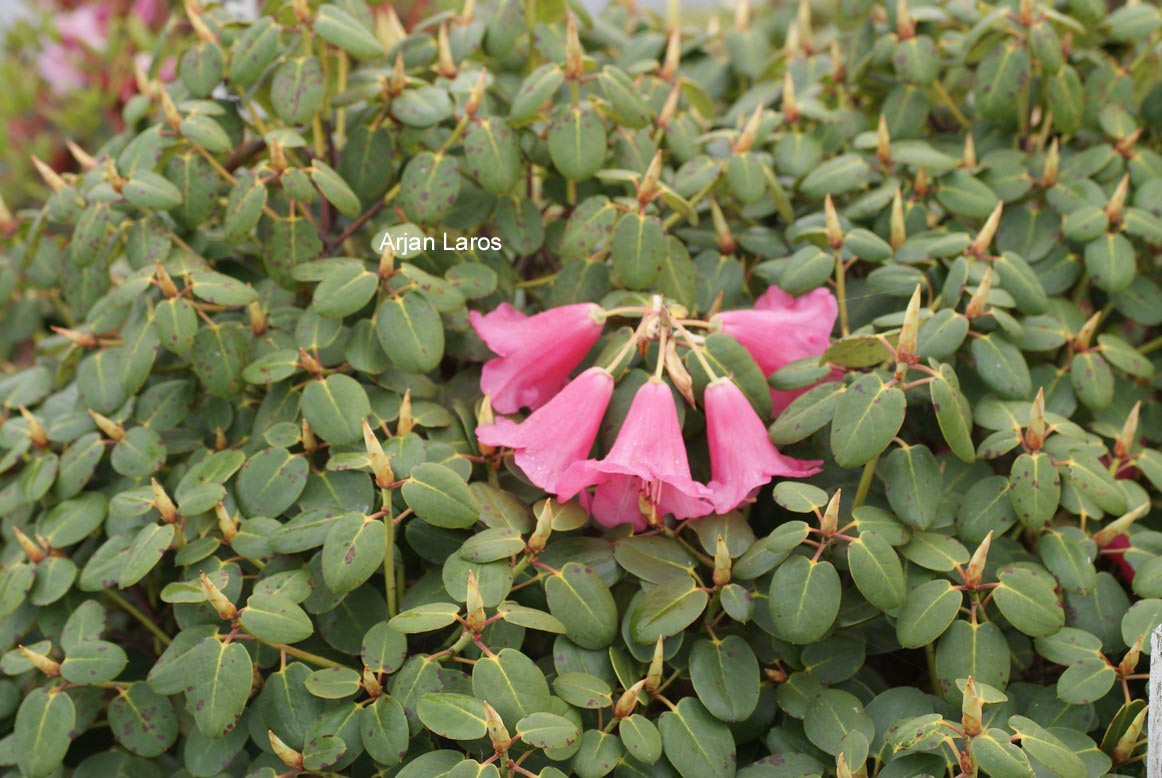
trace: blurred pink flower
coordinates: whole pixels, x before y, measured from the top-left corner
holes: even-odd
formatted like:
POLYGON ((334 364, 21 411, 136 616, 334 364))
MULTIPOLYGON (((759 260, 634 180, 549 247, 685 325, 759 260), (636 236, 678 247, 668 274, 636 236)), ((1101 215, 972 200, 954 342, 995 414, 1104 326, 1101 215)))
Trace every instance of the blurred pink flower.
POLYGON ((583 372, 555 396, 519 424, 504 418, 498 418, 493 424, 480 426, 475 431, 481 443, 515 449, 514 460, 532 483, 549 492, 555 492, 562 473, 572 464, 587 458, 598 433, 602 419, 612 396, 614 382, 610 372, 595 366, 583 372))
POLYGON ((168 18, 169 10, 164 0, 134 0, 130 9, 130 13, 139 19, 150 28, 159 27, 168 18))
POLYGON ((78 63, 78 52, 60 43, 51 41, 43 44, 36 60, 38 71, 54 94, 63 95, 80 88, 86 83, 86 75, 78 63))
POLYGON ((768 436, 767 429, 742 391, 729 378, 718 378, 706 388, 703 401, 705 412, 712 479, 710 483, 716 512, 725 513, 739 506, 775 476, 806 477, 819 472, 821 461, 800 460, 784 456, 778 452, 768 436))
POLYGON ((530 317, 505 303, 486 315, 473 311, 469 319, 477 333, 498 357, 490 360, 483 367, 481 389, 490 395, 493 408, 500 413, 513 413, 525 407, 535 410, 546 403, 568 382, 570 373, 582 360, 601 334, 604 324, 600 307, 587 302, 553 308, 530 317))
MULTIPOLYGON (((825 288, 819 288, 797 298, 772 285, 756 302, 752 309, 729 310, 716 314, 712 321, 719 323, 721 331, 732 336, 746 348, 766 376, 792 362, 806 357, 820 355, 827 349, 838 313, 838 304, 833 294, 825 288)), ((772 390, 773 412, 776 416, 797 396, 807 389, 791 391, 772 390)))
POLYGON ((102 50, 106 43, 109 20, 113 10, 108 3, 86 3, 78 6, 72 10, 56 15, 55 24, 63 42, 86 46, 95 50, 102 50))
POLYGON ((708 488, 692 479, 673 396, 668 385, 652 377, 636 393, 613 446, 603 459, 576 462, 557 481, 558 496, 563 502, 591 487, 597 487, 592 497, 582 496, 595 519, 607 527, 630 523, 637 530, 645 530, 647 523, 642 511, 643 504, 653 505, 659 518, 667 514, 683 519, 707 515, 713 511, 708 488))

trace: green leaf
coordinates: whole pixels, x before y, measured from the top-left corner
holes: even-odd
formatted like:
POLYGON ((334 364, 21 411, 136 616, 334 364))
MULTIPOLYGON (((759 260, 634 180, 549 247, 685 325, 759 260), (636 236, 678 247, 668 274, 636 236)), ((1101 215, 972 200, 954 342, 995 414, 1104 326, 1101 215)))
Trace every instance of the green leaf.
POLYGON ((287 58, 275 71, 270 89, 271 103, 275 112, 282 120, 291 125, 302 125, 314 115, 321 105, 325 90, 322 68, 318 59, 314 56, 300 57, 287 58))
POLYGON ((525 547, 525 542, 517 530, 507 527, 497 527, 484 530, 470 537, 459 550, 460 556, 471 562, 486 563, 508 558, 523 551, 525 547))
POLYGON ((326 3, 320 6, 314 22, 314 28, 321 38, 341 48, 358 59, 375 59, 384 57, 384 46, 375 35, 349 13, 337 5, 326 3))
POLYGON ((850 336, 837 340, 831 344, 819 359, 820 363, 827 362, 855 368, 865 368, 877 366, 894 356, 893 352, 889 350, 879 338, 868 336, 850 336))
POLYGON ((1001 574, 999 584, 993 591, 993 599, 1001 613, 1017 630, 1033 638, 1051 635, 1064 626, 1064 611, 1053 590, 1043 578, 1025 569, 1018 568, 1001 574))
POLYGON ((126 588, 133 585, 142 579, 156 566, 173 542, 176 528, 171 524, 149 524, 142 528, 137 534, 124 561, 118 581, 119 588, 126 588))
POLYGON ((822 163, 809 172, 799 184, 799 191, 811 200, 823 200, 828 193, 833 196, 860 188, 871 178, 871 169, 867 162, 858 154, 851 153, 841 155, 822 163))
POLYGON ((956 616, 963 602, 963 593, 953 588, 951 583, 944 579, 937 579, 920 585, 908 593, 896 621, 896 634, 901 646, 908 648, 916 648, 930 644, 945 632, 956 616))
POLYGON ((897 516, 913 528, 923 530, 929 528, 934 522, 938 505, 942 492, 942 471, 936 458, 925 445, 898 447, 883 460, 880 471, 888 501, 897 516))
POLYGON ((284 448, 267 448, 253 455, 239 471, 235 485, 235 494, 239 507, 246 516, 280 516, 296 501, 306 485, 309 466, 304 457, 293 455, 284 448))
POLYGON ((1126 290, 1135 278, 1136 262, 1133 246, 1125 236, 1119 233, 1107 233, 1087 244, 1084 252, 1085 266, 1095 286, 1107 292, 1116 293, 1126 290))
POLYGON ((848 389, 842 382, 826 382, 812 388, 794 400, 776 419, 771 428, 771 436, 774 443, 782 445, 794 443, 804 439, 832 421, 837 406, 841 398, 848 389))
POLYGON ((605 128, 599 114, 590 108, 572 104, 558 106, 549 125, 547 143, 550 157, 558 171, 565 177, 574 181, 586 181, 601 168, 605 157, 607 140, 605 128))
POLYGON ((847 692, 835 689, 828 689, 821 692, 808 709, 803 724, 805 733, 810 741, 824 751, 832 755, 839 754, 845 735, 850 732, 858 732, 866 736, 869 741, 874 734, 874 725, 871 718, 864 712, 858 698, 847 692))
POLYGON ((953 453, 962 461, 971 462, 975 460, 975 451, 971 436, 973 424, 971 408, 967 399, 961 391, 959 380, 952 366, 945 364, 940 364, 938 372, 929 385, 932 403, 941 432, 953 453))
POLYGON ((638 643, 654 644, 658 637, 667 637, 680 634, 704 612, 710 596, 698 587, 694 579, 688 575, 666 579, 659 583, 642 583, 643 596, 635 618, 631 625, 633 639, 638 643))
POLYGON ((592 569, 575 562, 568 562, 555 574, 549 575, 544 581, 546 599, 550 611, 565 627, 565 635, 580 647, 595 650, 610 646, 617 632, 617 608, 607 585, 592 569))
POLYGON ((1112 689, 1117 676, 1115 669, 1102 657, 1089 657, 1068 666, 1057 681, 1057 696, 1064 702, 1075 705, 1086 705, 1096 702, 1102 698, 1112 689))
POLYGON ((856 467, 864 464, 883 451, 900 430, 905 416, 906 404, 904 393, 897 386, 887 386, 877 374, 864 374, 851 383, 839 398, 835 408, 830 440, 836 463, 843 467, 856 467))
POLYGON ((487 732, 487 716, 482 701, 468 695, 450 693, 426 694, 419 699, 417 713, 426 727, 438 735, 456 740, 472 740, 483 737, 487 732))
POLYGON ((1032 720, 1020 715, 1013 715, 1008 720, 1009 727, 1020 737, 1021 748, 1034 760, 1047 768, 1053 773, 1062 776, 1086 775, 1087 771, 1083 763, 1073 750, 1044 728, 1032 720))
POLYGON ((24 697, 17 712, 12 733, 12 753, 21 774, 30 778, 40 778, 52 774, 62 763, 70 744, 70 737, 76 722, 76 711, 72 698, 60 688, 35 687, 24 697))
POLYGON ((515 649, 504 648, 494 656, 488 656, 478 659, 472 670, 472 693, 477 699, 486 700, 492 705, 511 732, 516 726, 518 721, 533 713, 550 711, 550 696, 549 687, 544 675, 531 659, 515 649))
POLYGON ((239 642, 226 643, 214 636, 205 638, 190 651, 185 662, 187 706, 200 732, 208 738, 220 738, 232 730, 241 718, 251 691, 253 666, 250 656, 245 647, 239 642))
POLYGON ((323 380, 310 382, 303 391, 302 412, 312 430, 329 443, 339 445, 354 443, 362 438, 362 421, 371 415, 371 407, 365 390, 359 382, 345 374, 332 374, 323 380))
POLYGON ((404 169, 400 182, 400 192, 397 201, 409 219, 418 224, 437 224, 452 210, 461 187, 459 165, 456 157, 425 151, 412 158, 404 169))
POLYGON ((340 213, 349 217, 356 217, 360 215, 361 209, 359 198, 343 178, 331 167, 319 159, 314 159, 312 163, 310 177, 323 195, 340 213))
POLYGON ((84 685, 110 681, 118 677, 127 664, 128 659, 123 649, 115 644, 100 640, 91 640, 77 644, 68 651, 60 667, 61 677, 71 683, 84 685))
POLYGON ((545 712, 537 712, 520 719, 516 726, 516 737, 530 745, 541 749, 564 748, 575 743, 580 734, 577 726, 569 720, 556 714, 545 712))
POLYGON ((795 555, 780 566, 771 580, 769 603, 771 615, 777 635, 792 643, 805 644, 817 641, 830 629, 839 612, 841 589, 838 573, 830 562, 813 560, 795 555))
POLYGON ((480 517, 480 504, 465 482, 456 472, 445 466, 431 462, 426 462, 413 468, 409 479, 401 489, 404 499, 420 519, 434 526, 448 528, 465 528, 473 526, 480 517))
POLYGON ((147 170, 136 170, 123 186, 121 192, 130 203, 139 208, 154 210, 169 210, 176 207, 182 203, 182 194, 170 181, 159 175, 147 170))
POLYGON ((993 333, 973 339, 970 349, 972 358, 981 378, 988 387, 1005 399, 1027 399, 1032 392, 1032 382, 1028 366, 1021 352, 1011 343, 1002 336, 993 333))
POLYGON ((1012 107, 1017 104, 1018 96, 1029 78, 1029 58, 1024 48, 1016 42, 1008 42, 993 49, 981 62, 977 72, 977 81, 974 91, 975 105, 985 118, 1004 119, 1012 116, 1012 107))
POLYGON ((479 121, 471 123, 465 133, 463 143, 464 149, 465 173, 475 179, 486 190, 498 195, 510 193, 516 183, 522 168, 520 150, 517 135, 506 121, 497 117, 483 117, 479 121))
POLYGON ((410 373, 424 373, 436 367, 443 357, 445 341, 443 325, 438 312, 425 294, 409 292, 402 295, 384 300, 377 309, 375 316, 376 330, 380 344, 393 364, 400 369, 410 373))
POLYGON ((1096 411, 1104 409, 1113 402, 1115 388, 1113 375, 1108 364, 1101 354, 1094 352, 1074 354, 1070 367, 1070 378, 1075 393, 1084 405, 1096 411))
POLYGON ((890 610, 903 603, 906 595, 904 573, 898 554, 892 546, 876 532, 861 532, 859 537, 848 545, 848 564, 855 585, 868 601, 882 610, 890 610))
POLYGON ((674 709, 663 713, 657 721, 666 757, 683 778, 703 778, 710 775, 732 778, 736 771, 736 750, 733 736, 727 726, 713 717, 697 699, 685 696, 677 704, 674 709))
POLYGON ((441 122, 453 114, 453 106, 450 96, 445 89, 435 86, 426 85, 418 88, 407 89, 392 101, 391 106, 392 114, 403 123, 412 127, 425 128, 441 122))
POLYGON ((322 556, 322 569, 324 581, 329 589, 337 594, 349 592, 360 586, 383 564, 387 535, 386 527, 383 521, 371 518, 361 513, 348 513, 333 523, 324 542, 322 556))
POLYGON ((567 671, 559 674, 553 681, 553 689, 560 698, 571 705, 585 709, 599 709, 610 707, 613 703, 611 687, 602 679, 585 672, 567 671))
POLYGON ((620 282, 630 289, 648 289, 660 273, 666 253, 666 236, 661 222, 655 217, 635 212, 625 214, 617 223, 610 240, 613 270, 620 282))
POLYGON ((521 122, 532 117, 538 113, 541 107, 564 82, 566 76, 559 66, 550 63, 540 67, 525 78, 513 99, 509 116, 512 121, 521 122))
POLYGON ((985 683, 999 689, 1005 688, 1009 681, 1011 670, 1008 645, 1000 628, 991 622, 971 623, 962 619, 956 619, 940 638, 935 651, 935 665, 939 690, 948 701, 957 704, 962 700, 962 693, 957 687, 957 680, 971 675, 978 683, 985 683))
POLYGON ((691 680, 699 699, 711 714, 722 721, 731 722, 743 721, 753 713, 759 701, 759 688, 760 670, 758 661, 749 645, 740 636, 730 635, 721 640, 699 640, 690 652, 689 667, 691 680))
POLYGON ((402 705, 390 695, 382 695, 373 703, 363 708, 359 716, 359 729, 362 743, 368 754, 377 762, 387 767, 391 767, 401 762, 407 752, 410 736, 407 718, 402 705))
POLYGON ((437 630, 456 622, 461 606, 451 603, 438 602, 421 605, 404 611, 389 620, 388 627, 404 634, 414 634, 437 630))
POLYGON ((146 682, 136 682, 125 686, 109 704, 108 715, 110 729, 115 739, 133 755, 148 758, 157 757, 169 750, 177 740, 179 733, 179 720, 170 700, 154 691, 146 682))
POLYGON ((1030 454, 1020 454, 1014 462, 1009 479, 1009 496, 1013 509, 1021 523, 1032 529, 1041 529, 1055 515, 1060 501, 1061 489, 1060 477, 1050 458, 1046 453, 1038 451, 1030 454))
POLYGON ((255 593, 248 598, 245 608, 241 611, 240 620, 246 630, 260 639, 276 643, 292 644, 307 639, 315 630, 310 618, 294 601, 279 595, 267 595, 255 593))

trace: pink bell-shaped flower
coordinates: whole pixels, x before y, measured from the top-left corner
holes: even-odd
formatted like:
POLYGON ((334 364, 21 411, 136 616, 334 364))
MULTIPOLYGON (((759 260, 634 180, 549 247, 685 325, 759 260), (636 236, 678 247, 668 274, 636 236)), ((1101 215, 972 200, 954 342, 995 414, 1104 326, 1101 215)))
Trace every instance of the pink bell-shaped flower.
POLYGON ((713 512, 710 489, 692 479, 673 396, 669 387, 659 379, 653 378, 638 389, 612 448, 603 459, 577 462, 570 467, 557 482, 558 498, 567 500, 591 487, 597 487, 592 497, 583 497, 595 519, 605 526, 629 524, 640 531, 648 526, 642 509, 656 511, 658 518, 668 513, 679 519, 703 516, 713 512))
POLYGON ((515 448, 514 460, 531 482, 548 492, 556 492, 559 478, 570 465, 587 458, 598 433, 602 419, 612 397, 614 382, 609 372, 597 366, 584 371, 555 396, 520 423, 498 417, 494 423, 477 427, 476 432, 478 440, 487 445, 515 448))
MULTIPOLYGON (((797 298, 772 285, 756 302, 753 308, 725 311, 717 314, 713 320, 720 325, 721 331, 734 337, 753 357, 765 376, 796 360, 823 354, 830 342, 830 337, 838 315, 838 304, 833 294, 825 288, 819 288, 797 298)), ((773 411, 775 416, 806 389, 791 391, 772 390, 773 411)))
POLYGON ((568 381, 570 372, 580 363, 601 334, 604 324, 600 307, 587 302, 553 308, 530 317, 505 302, 487 315, 472 311, 469 318, 477 333, 497 356, 484 364, 481 381, 482 390, 490 395, 493 408, 500 413, 514 413, 525 407, 536 410, 557 394, 568 381))
POLYGON ((806 477, 819 472, 821 461, 800 460, 784 456, 776 450, 761 419, 740 389, 729 378, 719 378, 709 384, 704 393, 704 404, 712 480, 709 485, 716 513, 725 513, 739 506, 775 476, 806 477))

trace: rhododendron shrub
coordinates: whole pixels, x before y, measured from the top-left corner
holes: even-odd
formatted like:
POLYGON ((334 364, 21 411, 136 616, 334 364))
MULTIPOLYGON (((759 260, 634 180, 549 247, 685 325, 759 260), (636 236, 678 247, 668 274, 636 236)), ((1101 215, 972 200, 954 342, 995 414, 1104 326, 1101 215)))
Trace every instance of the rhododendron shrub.
MULTIPOLYGON (((492 776, 737 776, 1123 776, 1144 774, 1150 635, 1162 620, 1160 337, 1162 17, 1152 3, 813 3, 654 15, 615 5, 597 16, 562 0, 474 0, 421 21, 357 0, 268 2, 247 20, 215 2, 189 0, 125 100, 122 129, 107 144, 78 144, 75 171, 42 159, 47 200, 0 216, 0 773, 16 776, 492 776)), ((117 30, 92 4, 64 20, 65 64, 111 55, 116 46, 72 46, 65 33, 117 30)))

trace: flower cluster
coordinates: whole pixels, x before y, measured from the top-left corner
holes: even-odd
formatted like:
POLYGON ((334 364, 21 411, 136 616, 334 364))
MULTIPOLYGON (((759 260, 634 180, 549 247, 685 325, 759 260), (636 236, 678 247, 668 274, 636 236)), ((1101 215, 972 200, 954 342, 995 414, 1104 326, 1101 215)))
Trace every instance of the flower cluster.
MULTIPOLYGON (((836 300, 825 288, 797 298, 771 287, 750 310, 721 311, 707 321, 686 319, 682 309, 665 307, 657 296, 652 305, 608 310, 588 303, 560 306, 529 317, 505 303, 488 314, 471 313, 473 329, 497 356, 485 363, 480 384, 495 411, 504 414, 532 411, 522 422, 501 416, 476 428, 477 439, 485 446, 512 449, 515 463, 532 483, 564 501, 576 498, 604 526, 629 524, 639 531, 669 515, 681 520, 730 511, 748 500, 774 477, 806 477, 818 472, 820 462, 799 460, 781 454, 770 440, 763 420, 731 376, 716 375, 702 352, 705 338, 690 331, 698 328, 726 333, 739 341, 767 376, 792 361, 823 353, 838 314, 836 300), (663 376, 667 373, 682 395, 694 403, 690 377, 677 357, 678 347, 690 351, 710 378, 701 396, 712 477, 706 484, 692 477, 673 390, 663 376), (637 389, 613 445, 600 458, 591 455, 613 395, 618 369, 635 348, 645 353, 650 342, 658 343, 654 374, 637 389), (636 331, 607 365, 591 366, 569 379, 601 336, 606 320, 617 316, 641 316, 636 331)), ((776 414, 798 393, 771 391, 776 414)))

